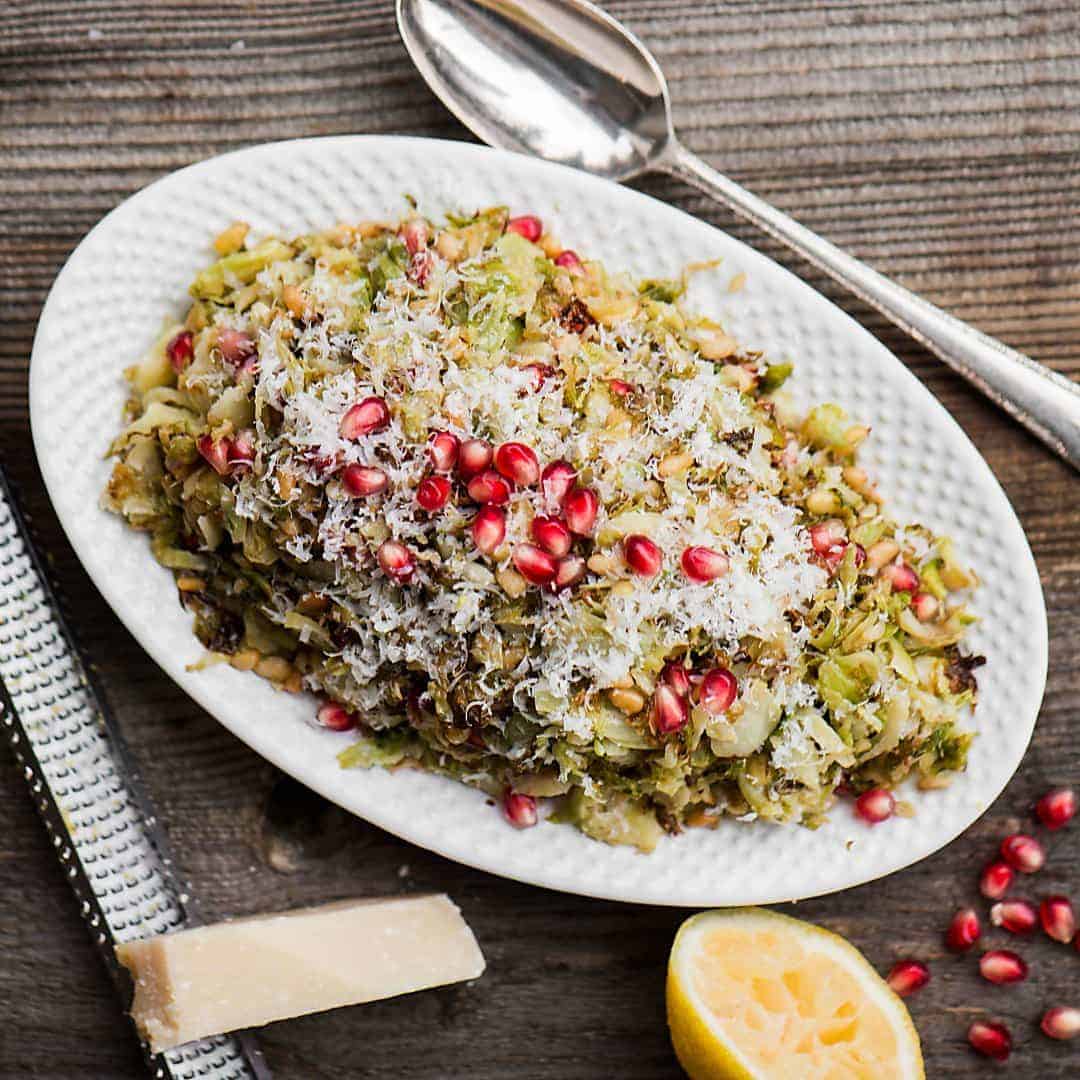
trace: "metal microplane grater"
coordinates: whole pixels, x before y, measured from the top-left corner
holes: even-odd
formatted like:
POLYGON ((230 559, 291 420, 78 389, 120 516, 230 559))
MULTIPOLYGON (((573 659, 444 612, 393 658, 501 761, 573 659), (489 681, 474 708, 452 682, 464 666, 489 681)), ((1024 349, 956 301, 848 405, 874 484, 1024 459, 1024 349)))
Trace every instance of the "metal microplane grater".
MULTIPOLYGON (((6 732, 59 859, 81 905, 81 911, 107 967, 122 992, 130 990, 130 979, 114 955, 115 945, 200 923, 196 906, 173 867, 166 840, 143 790, 132 760, 91 672, 81 659, 4 474, 0 468, 0 726, 6 732)), ((166 1080, 269 1080, 270 1073, 251 1036, 244 1034, 195 1041, 158 1056, 143 1048, 154 1076, 166 1080)))

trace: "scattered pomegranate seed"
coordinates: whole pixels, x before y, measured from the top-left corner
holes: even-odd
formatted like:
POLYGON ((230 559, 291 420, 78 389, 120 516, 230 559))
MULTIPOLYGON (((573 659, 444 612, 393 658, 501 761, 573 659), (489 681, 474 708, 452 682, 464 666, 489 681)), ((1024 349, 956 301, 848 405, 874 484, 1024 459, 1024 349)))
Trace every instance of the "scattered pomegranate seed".
POLYGON ((1060 1040, 1066 1040, 1076 1037, 1080 1032, 1080 1008, 1064 1006, 1057 1006, 1047 1010, 1040 1023, 1041 1030, 1049 1037, 1060 1040))
POLYGON ((553 582, 557 576, 558 565, 555 559, 549 554, 532 544, 523 543, 518 545, 513 549, 512 558, 515 568, 530 582, 537 585, 543 585, 553 582))
POLYGON ((447 504, 451 491, 451 485, 450 480, 442 476, 432 476, 423 480, 418 486, 416 494, 416 501, 421 508, 430 513, 438 512, 447 504))
POLYGON ((866 562, 867 554, 866 549, 860 543, 854 543, 855 555, 854 561, 857 568, 862 566, 866 562))
POLYGON ((989 899, 998 900, 1005 896, 1014 879, 1014 872, 1008 864, 996 860, 985 867, 980 877, 979 887, 982 895, 989 899))
POLYGON ((1002 985, 1023 981, 1028 976, 1028 964, 1017 954, 1009 950, 992 950, 983 954, 979 961, 980 974, 991 983, 1002 985))
POLYGON ((890 971, 886 980, 891 989, 901 997, 906 997, 925 987, 930 979, 930 972, 926 965, 918 961, 912 960, 904 960, 897 963, 890 971))
POLYGON ((342 470, 341 477, 343 484, 351 495, 359 497, 372 495, 385 491, 389 484, 389 477, 382 468, 364 466, 353 464, 342 470))
POLYGON ((659 677, 659 681, 669 686, 679 695, 685 697, 689 695, 691 686, 687 670, 681 661, 669 661, 662 670, 659 677))
POLYGON ((528 240, 535 243, 542 234, 543 228, 541 220, 534 215, 522 215, 511 219, 507 222, 506 231, 516 233, 528 240))
POLYGON ((718 667, 705 674, 699 690, 699 703, 710 715, 721 715, 733 704, 737 693, 738 685, 735 675, 726 668, 718 667))
POLYGON ((573 488, 576 482, 577 472, 571 464, 564 460, 557 460, 546 466, 541 475, 541 489, 549 507, 561 507, 566 496, 573 488))
POLYGON ((525 366, 522 370, 527 371, 530 375, 530 380, 528 388, 529 392, 534 393, 538 393, 543 387, 547 381, 555 376, 555 369, 549 365, 536 363, 525 366))
POLYGON ((923 622, 928 621, 936 615, 939 607, 939 603, 936 597, 929 593, 917 592, 912 598, 911 607, 918 620, 923 622))
POLYGON ((1076 798, 1072 789, 1066 788, 1058 788, 1052 790, 1039 799, 1036 805, 1036 813, 1043 825, 1052 830, 1060 828, 1066 824, 1074 815, 1076 811, 1076 798))
POLYGON ((471 478, 466 486, 470 498, 479 503, 487 505, 502 505, 508 501, 511 488, 505 479, 493 470, 485 470, 471 478))
POLYGON ((230 470, 228 458, 229 452, 229 442, 225 439, 215 440, 207 433, 198 439, 196 445, 199 453, 219 475, 227 475, 230 470))
POLYGON ((228 327, 218 330, 217 343, 224 359, 229 363, 235 366, 241 366, 256 354, 256 343, 247 333, 228 327))
POLYGON ((335 702, 326 702, 318 710, 316 716, 316 722, 321 726, 337 732, 349 731, 357 725, 357 718, 341 705, 335 702))
POLYGON ((727 573, 730 564, 726 555, 704 546, 691 546, 684 550, 681 557, 681 566, 685 575, 693 581, 700 583, 705 583, 721 577, 727 573))
POLYGON ((255 432, 251 429, 242 429, 235 437, 228 442, 228 463, 234 469, 243 469, 251 467, 255 457, 255 432))
POLYGON ((981 1055, 999 1061, 1005 1061, 1009 1057, 1012 1047, 1011 1035, 1005 1025, 997 1022, 973 1021, 968 1030, 968 1042, 981 1055))
POLYGON ((477 548, 485 554, 493 554, 504 541, 506 529, 504 511, 492 506, 484 506, 476 515, 472 523, 471 529, 473 541, 477 548))
POLYGON ((580 536, 588 536, 595 526, 599 505, 599 501, 593 489, 582 487, 575 487, 567 493, 563 501, 563 509, 566 522, 571 531, 580 536))
POLYGON ((422 287, 426 282, 434 266, 434 257, 430 251, 422 249, 411 256, 407 272, 407 277, 422 287))
POLYGON ((1045 898, 1040 902, 1039 917, 1045 933, 1054 940, 1066 944, 1072 941, 1076 934, 1076 917, 1070 901, 1066 896, 1054 895, 1045 898))
POLYGON ((570 249, 566 249, 557 256, 554 261, 557 266, 566 268, 573 273, 583 271, 583 265, 581 260, 577 253, 570 249))
POLYGON ((830 560, 834 558, 838 561, 847 545, 846 530, 840 521, 833 519, 816 524, 810 528, 809 533, 812 548, 819 555, 830 560))
POLYGON ((429 232, 427 224, 423 219, 415 218, 405 223, 400 230, 399 234, 410 255, 414 255, 426 248, 429 240, 429 232))
POLYGON ((531 521, 530 534, 532 538, 540 548, 557 559, 561 559, 569 553, 573 540, 571 533, 565 524, 557 518, 538 516, 531 521))
POLYGON ((558 590, 570 587, 576 584, 584 578, 586 571, 586 561, 583 557, 572 555, 559 560, 555 579, 553 583, 554 588, 558 590))
POLYGON ((854 808, 857 816, 867 823, 873 825, 883 822, 892 816, 895 810, 895 799, 890 791, 880 788, 875 788, 864 793, 856 799, 854 808))
POLYGON ((489 468, 492 460, 492 450, 489 444, 481 439, 468 439, 460 445, 457 464, 458 470, 464 479, 468 480, 473 476, 489 468))
POLYGON ((447 472, 452 471, 457 461, 460 448, 460 440, 453 434, 449 432, 437 432, 431 438, 428 448, 428 455, 433 468, 439 472, 447 472))
POLYGON ((915 592, 919 585, 919 578, 915 571, 905 563, 899 562, 888 564, 882 568, 881 574, 890 584, 892 591, 898 591, 915 592))
POLYGON ((620 397, 626 397, 632 394, 636 391, 636 387, 632 384, 623 380, 617 379, 612 379, 609 383, 609 387, 613 393, 620 397))
POLYGON ((170 340, 166 347, 166 354, 174 371, 180 373, 191 361, 193 357, 193 334, 188 331, 181 331, 170 340))
POLYGON ((689 717, 689 708, 686 699, 665 683, 660 683, 653 693, 651 717, 654 728, 659 734, 669 734, 679 731, 687 724, 689 717))
POLYGON ((515 792, 508 788, 504 794, 503 801, 503 811, 506 818, 515 828, 522 829, 528 828, 536 825, 538 820, 537 805, 534 797, 515 792))
POLYGON ((379 397, 371 396, 352 406, 345 414, 339 426, 339 432, 342 438, 352 440, 386 429, 390 422, 390 414, 386 403, 379 397))
POLYGON ((969 950, 979 939, 981 935, 981 927, 978 915, 972 907, 959 909, 950 923, 946 936, 947 947, 954 952, 961 952, 969 950))
POLYGON ((638 534, 633 534, 626 537, 623 542, 623 553, 625 561, 632 572, 640 576, 651 578, 657 574, 661 568, 663 560, 662 551, 652 540, 645 536, 638 534))
POLYGON ((412 554, 406 546, 396 541, 388 540, 382 543, 377 550, 377 560, 384 573, 398 583, 405 584, 410 582, 415 571, 415 561, 412 554))
POLYGON ((1003 839, 1000 850, 1002 857, 1012 868, 1023 873, 1034 873, 1041 869, 1045 862, 1045 852, 1041 844, 1033 838, 1022 834, 1015 834, 1003 839))
POLYGON ((521 486, 531 486, 540 479, 540 470, 536 455, 531 448, 521 442, 508 442, 500 445, 494 452, 494 466, 499 473, 515 484, 521 486))
POLYGON ((994 904, 990 910, 990 920, 994 926, 1001 927, 1014 934, 1025 934, 1031 932, 1035 927, 1038 921, 1037 913, 1033 905, 1022 899, 1004 899, 994 904))

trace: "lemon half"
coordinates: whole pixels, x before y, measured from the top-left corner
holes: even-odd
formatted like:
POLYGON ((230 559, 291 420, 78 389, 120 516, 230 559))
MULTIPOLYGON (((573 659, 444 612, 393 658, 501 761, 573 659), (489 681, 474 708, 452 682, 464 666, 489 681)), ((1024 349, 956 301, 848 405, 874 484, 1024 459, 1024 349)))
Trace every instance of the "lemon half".
POLYGON ((692 1080, 924 1080, 920 1041, 906 1007, 856 948, 835 934, 805 922, 762 909, 733 909, 704 912, 687 920, 678 931, 670 956, 667 986, 668 1020, 676 1055, 692 1080))

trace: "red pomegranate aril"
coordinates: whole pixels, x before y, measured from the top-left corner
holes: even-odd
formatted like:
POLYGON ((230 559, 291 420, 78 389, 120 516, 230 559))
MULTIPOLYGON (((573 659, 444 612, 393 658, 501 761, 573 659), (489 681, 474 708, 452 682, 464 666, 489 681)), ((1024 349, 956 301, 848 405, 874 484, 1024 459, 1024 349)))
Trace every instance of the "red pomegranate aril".
POLYGON ((568 556, 559 560, 556 575, 553 584, 556 589, 564 589, 572 586, 583 580, 587 568, 585 558, 578 556, 568 556))
POLYGON ((687 697, 690 693, 691 685, 688 673, 682 661, 669 661, 663 668, 659 677, 659 681, 669 686, 678 694, 683 697, 687 697))
POLYGON ((686 699, 668 684, 660 683, 653 693, 651 717, 654 728, 659 734, 670 734, 678 731, 685 727, 689 719, 689 708, 686 699))
POLYGON ((1035 927, 1038 921, 1038 916, 1034 906, 1024 899, 1014 899, 999 900, 990 908, 990 919, 993 925, 1002 928, 1014 934, 1025 934, 1031 932, 1035 927))
POLYGON ((575 487, 567 493, 562 503, 565 521, 572 532, 580 536, 587 536, 592 532, 595 525, 599 507, 598 497, 592 489, 583 487, 575 487))
POLYGON ((979 888, 982 895, 989 899, 998 900, 1005 896, 1014 879, 1014 872, 1008 864, 1000 861, 996 861, 987 865, 980 876, 979 888))
POLYGON ((362 497, 376 494, 386 490, 389 484, 389 476, 380 468, 354 464, 345 467, 341 474, 342 483, 352 496, 362 497))
POLYGON ((256 353, 256 342, 247 334, 233 328, 226 327, 219 330, 217 338, 217 343, 224 359, 229 363, 235 366, 241 366, 256 353))
POLYGON ((166 354, 174 371, 179 373, 193 360, 193 334, 188 331, 181 331, 170 340, 166 347, 166 354))
POLYGON ((719 715, 727 711, 734 701, 737 694, 738 684, 735 675, 726 668, 718 667, 705 674, 699 689, 699 703, 704 710, 712 715, 719 715))
POLYGON ((842 554, 843 550, 847 543, 846 531, 842 523, 834 519, 816 524, 810 528, 809 533, 812 548, 817 554, 827 558, 835 555, 838 551, 842 554))
POLYGON ((558 568, 557 562, 551 555, 532 544, 522 543, 515 547, 512 554, 512 560, 517 571, 530 582, 536 585, 545 585, 554 581, 558 568))
POLYGON ((506 480, 498 473, 493 470, 486 470, 470 478, 467 487, 467 491, 471 499, 476 502, 487 505, 502 505, 508 501, 510 494, 510 487, 506 480))
POLYGON ((429 233, 426 221, 422 219, 412 219, 404 224, 400 230, 399 234, 410 255, 414 255, 425 249, 428 243, 429 233))
POLYGON ((1034 873, 1041 869, 1045 861, 1045 852, 1041 844, 1033 838, 1022 834, 1015 834, 1003 839, 1000 850, 1002 857, 1013 869, 1023 873, 1034 873))
POLYGON ((371 395, 350 408, 345 414, 339 426, 339 432, 342 438, 352 440, 386 429, 390 422, 390 413, 384 399, 371 395))
POLYGON ((196 444, 198 452, 219 475, 227 475, 230 470, 229 463, 229 442, 225 439, 215 440, 208 434, 200 437, 196 444))
POLYGON ((628 397, 636 391, 636 387, 631 383, 618 379, 612 379, 609 384, 611 391, 619 397, 628 397))
POLYGON ((892 591, 904 591, 914 593, 919 587, 919 578, 915 571, 904 562, 887 564, 881 571, 881 575, 890 583, 892 591))
POLYGON ((730 564, 726 555, 704 546, 690 546, 683 551, 680 562, 684 574, 691 580, 698 583, 706 583, 726 575, 730 564))
POLYGON ((1005 1061, 1009 1057, 1012 1047, 1011 1035, 1005 1025, 997 1022, 973 1021, 968 1030, 968 1040, 973 1049, 982 1055, 997 1061, 1005 1061))
POLYGON ((554 377, 556 373, 554 368, 547 364, 532 363, 521 369, 529 374, 529 381, 527 386, 521 393, 529 392, 536 393, 540 392, 546 382, 554 377))
POLYGON ((911 604, 912 610, 919 621, 925 622, 930 620, 936 615, 939 608, 939 602, 936 597, 929 593, 918 592, 912 597, 911 604))
POLYGON ((902 997, 906 997, 925 987, 930 979, 930 972, 926 965, 918 961, 912 960, 903 960, 894 965, 886 979, 887 983, 894 992, 902 997))
POLYGON ((428 455, 433 468, 438 472, 451 472, 457 462, 460 448, 460 440, 453 434, 449 432, 438 432, 431 437, 428 448, 428 455))
POLYGON ((396 582, 403 584, 410 582, 415 571, 415 561, 412 554, 406 546, 396 541, 388 540, 382 543, 377 550, 377 560, 384 573, 396 582))
POLYGON ((503 542, 506 530, 505 515, 503 511, 493 506, 485 506, 474 517, 471 527, 471 531, 474 544, 484 554, 493 554, 503 542))
POLYGON ((543 228, 541 220, 534 215, 522 215, 510 219, 506 226, 506 231, 515 233, 534 243, 541 238, 543 228))
POLYGON ((251 466, 255 457, 255 432, 249 427, 238 432, 228 443, 228 463, 235 468, 246 468, 251 466))
POLYGON ((492 448, 487 442, 481 439, 469 439, 460 444, 457 464, 458 470, 462 477, 467 480, 489 468, 492 461, 492 448))
POLYGON ((1039 909, 1039 918, 1046 934, 1054 940, 1066 944, 1070 943, 1076 935, 1076 917, 1070 900, 1061 894, 1045 897, 1041 902, 1039 909))
POLYGON ((1059 1006, 1048 1009, 1045 1013, 1040 1023, 1040 1028, 1048 1037, 1060 1040, 1068 1040, 1080 1035, 1080 1008, 1065 1006, 1059 1006))
POLYGON ((1058 788, 1052 790, 1039 799, 1036 805, 1036 814, 1043 825, 1052 830, 1063 827, 1076 814, 1076 796, 1072 789, 1066 788, 1058 788))
POLYGON ((583 264, 576 252, 570 249, 565 249, 554 259, 555 265, 568 269, 571 273, 583 271, 583 264))
POLYGON ((357 721, 356 717, 341 705, 335 702, 326 702, 317 710, 316 721, 318 725, 334 731, 341 732, 353 729, 356 725, 357 721))
POLYGON ((875 788, 864 793, 856 799, 854 808, 857 816, 865 822, 871 825, 880 823, 893 816, 895 809, 895 799, 890 791, 880 788, 875 788))
POLYGON ((648 537, 638 534, 633 534, 626 537, 623 542, 623 554, 626 564, 634 574, 644 577, 653 577, 660 571, 663 561, 663 555, 661 549, 648 537))
POLYGON ((981 924, 977 913, 973 908, 967 907, 957 911, 950 923, 946 936, 947 947, 953 952, 963 952, 969 950, 981 938, 981 924))
POLYGON ((565 524, 557 518, 538 516, 532 520, 530 528, 530 535, 537 545, 546 552, 557 559, 561 559, 569 553, 573 540, 571 533, 565 524))
POLYGON ((537 804, 534 797, 507 789, 503 798, 503 809, 504 815, 511 825, 519 829, 525 829, 536 825, 538 820, 537 804))
POLYGON ((419 484, 416 494, 416 501, 421 508, 430 513, 438 512, 447 504, 451 491, 451 482, 444 476, 433 476, 425 479, 419 484))
POLYGON ((540 469, 536 455, 531 448, 521 442, 508 442, 500 445, 494 452, 494 466, 499 473, 518 486, 531 486, 540 479, 540 469))
POLYGON ((983 954, 979 961, 979 973, 988 981, 998 985, 1005 985, 1023 981, 1028 976, 1028 964, 1012 950, 990 950, 983 954))
POLYGON ((573 488, 576 482, 577 472, 571 464, 564 460, 557 460, 546 466, 541 475, 541 489, 550 508, 561 507, 564 499, 573 488))
POLYGON ((407 272, 407 277, 422 287, 426 282, 434 266, 434 258, 431 252, 427 250, 418 251, 411 256, 407 272))

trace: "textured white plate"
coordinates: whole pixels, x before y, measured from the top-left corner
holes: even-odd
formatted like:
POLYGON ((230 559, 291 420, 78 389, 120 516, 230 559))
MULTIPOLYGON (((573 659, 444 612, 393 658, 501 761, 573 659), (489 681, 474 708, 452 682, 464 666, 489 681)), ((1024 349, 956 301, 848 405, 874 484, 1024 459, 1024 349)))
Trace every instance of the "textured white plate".
POLYGON ((1020 526, 992 473, 956 424, 912 375, 868 332, 787 271, 723 233, 648 197, 568 169, 464 144, 389 137, 343 137, 257 146, 187 168, 153 184, 110 213, 77 248, 53 286, 37 330, 30 376, 30 404, 35 448, 57 513, 84 566, 127 627, 178 684, 253 749, 338 804, 413 842, 475 867, 557 889, 628 901, 701 906, 781 901, 834 891, 879 877, 925 857, 955 837, 987 808, 1018 766, 1029 741, 1043 692, 1047 658, 1045 609, 1035 566, 1020 526), (102 455, 119 422, 126 389, 120 374, 152 341, 166 312, 182 315, 188 281, 209 258, 209 239, 234 219, 248 220, 257 230, 295 234, 348 220, 395 219, 405 211, 406 192, 431 216, 498 203, 540 214, 565 244, 641 276, 677 275, 688 262, 723 257, 720 271, 697 276, 691 302, 721 317, 741 341, 797 363, 795 389, 802 401, 836 400, 874 429, 864 458, 901 521, 916 518, 951 535, 984 581, 975 606, 983 619, 970 644, 990 659, 981 672, 977 738, 967 772, 945 791, 916 795, 917 817, 868 828, 841 805, 820 830, 731 823, 666 839, 650 857, 593 842, 571 828, 548 824, 518 833, 476 791, 430 775, 338 769, 334 756, 349 738, 309 727, 312 701, 276 693, 263 681, 221 665, 195 674, 184 670, 202 652, 176 599, 171 574, 154 563, 145 540, 97 507, 110 468, 102 455), (745 271, 746 288, 728 294, 729 279, 745 271))

